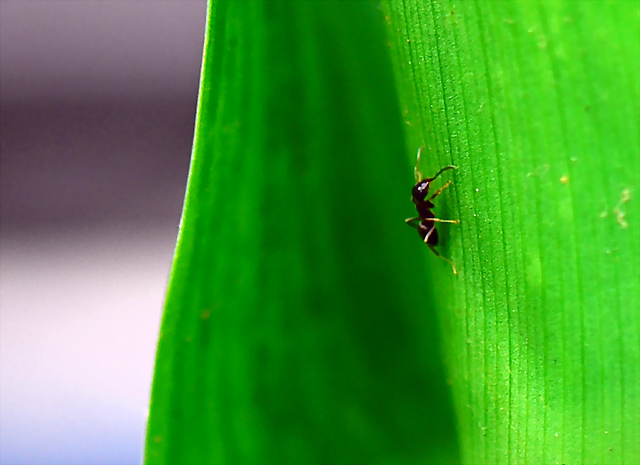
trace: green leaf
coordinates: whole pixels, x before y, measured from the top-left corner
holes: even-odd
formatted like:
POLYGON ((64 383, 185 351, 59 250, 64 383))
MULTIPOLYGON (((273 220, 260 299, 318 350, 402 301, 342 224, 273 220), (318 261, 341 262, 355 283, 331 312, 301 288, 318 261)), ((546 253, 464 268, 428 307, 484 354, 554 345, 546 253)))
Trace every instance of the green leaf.
POLYGON ((147 438, 146 462, 172 464, 455 463, 457 450, 453 413, 438 346, 439 328, 425 281, 428 267, 451 278, 447 264, 437 260, 402 220, 414 210, 408 199, 414 170, 405 153, 401 117, 385 37, 384 18, 376 2, 212 1, 209 9, 193 157, 184 212, 159 340, 147 438))
POLYGON ((442 1, 388 0, 385 4, 397 76, 411 146, 425 144, 421 170, 430 175, 446 164, 460 166, 453 176, 455 184, 437 198, 439 216, 460 218, 461 226, 448 228, 443 254, 452 258, 459 271, 458 278, 438 273, 434 287, 445 332, 445 351, 457 415, 463 463, 640 463, 640 3, 629 1, 442 1))

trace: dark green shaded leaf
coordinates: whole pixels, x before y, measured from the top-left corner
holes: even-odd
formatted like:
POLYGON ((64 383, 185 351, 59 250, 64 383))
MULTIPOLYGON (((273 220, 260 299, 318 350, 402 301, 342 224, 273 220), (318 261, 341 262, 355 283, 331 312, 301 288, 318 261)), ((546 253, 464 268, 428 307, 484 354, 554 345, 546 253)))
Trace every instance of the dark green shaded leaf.
MULTIPOLYGON (((154 380, 146 452, 146 463, 312 464, 341 463, 416 463, 455 462, 456 450, 453 419, 437 343, 439 330, 424 281, 426 267, 423 257, 430 253, 402 220, 413 211, 408 198, 413 171, 406 159, 399 107, 384 39, 384 18, 374 2, 214 1, 210 4, 194 151, 183 220, 162 325, 154 380)), ((445 262, 433 261, 433 265, 450 275, 445 262)))

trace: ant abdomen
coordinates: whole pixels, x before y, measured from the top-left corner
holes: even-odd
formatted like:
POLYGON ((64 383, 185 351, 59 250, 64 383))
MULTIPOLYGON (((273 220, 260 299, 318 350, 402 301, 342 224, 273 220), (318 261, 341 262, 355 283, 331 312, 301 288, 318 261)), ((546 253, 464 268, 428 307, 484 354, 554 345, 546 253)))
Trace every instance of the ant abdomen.
POLYGON ((420 227, 418 230, 419 234, 423 241, 425 241, 429 246, 434 246, 438 245, 439 240, 437 231, 435 227, 434 223, 424 220, 420 223, 420 227))

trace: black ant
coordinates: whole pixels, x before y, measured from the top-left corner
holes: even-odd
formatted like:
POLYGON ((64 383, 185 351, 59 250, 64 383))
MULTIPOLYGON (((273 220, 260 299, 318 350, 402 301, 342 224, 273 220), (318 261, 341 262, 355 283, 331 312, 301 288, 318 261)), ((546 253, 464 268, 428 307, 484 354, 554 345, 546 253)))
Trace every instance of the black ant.
POLYGON ((448 220, 436 218, 431 210, 435 207, 431 201, 436 197, 450 185, 453 181, 448 181, 439 189, 429 197, 427 199, 430 184, 444 172, 453 169, 457 169, 457 166, 446 166, 441 169, 431 178, 424 178, 418 169, 422 148, 420 147, 417 154, 417 160, 414 172, 415 172, 416 185, 412 188, 412 201, 415 205, 418 213, 418 217, 408 218, 405 220, 408 225, 415 228, 424 242, 428 245, 435 255, 447 261, 452 267, 454 274, 457 274, 457 270, 451 261, 439 254, 435 247, 438 243, 438 234, 434 223, 448 223, 459 224, 459 220, 448 220))

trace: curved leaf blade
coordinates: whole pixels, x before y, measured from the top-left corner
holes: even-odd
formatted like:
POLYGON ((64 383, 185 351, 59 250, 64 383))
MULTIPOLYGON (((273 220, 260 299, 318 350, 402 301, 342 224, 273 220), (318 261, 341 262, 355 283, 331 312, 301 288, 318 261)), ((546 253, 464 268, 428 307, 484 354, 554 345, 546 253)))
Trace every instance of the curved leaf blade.
POLYGON ((438 326, 421 287, 426 267, 414 255, 424 247, 401 221, 410 211, 411 166, 404 159, 404 142, 391 65, 384 47, 384 24, 376 2, 217 1, 210 4, 193 158, 184 213, 159 342, 147 438, 146 463, 443 463, 456 461, 455 431, 437 344, 438 326))

